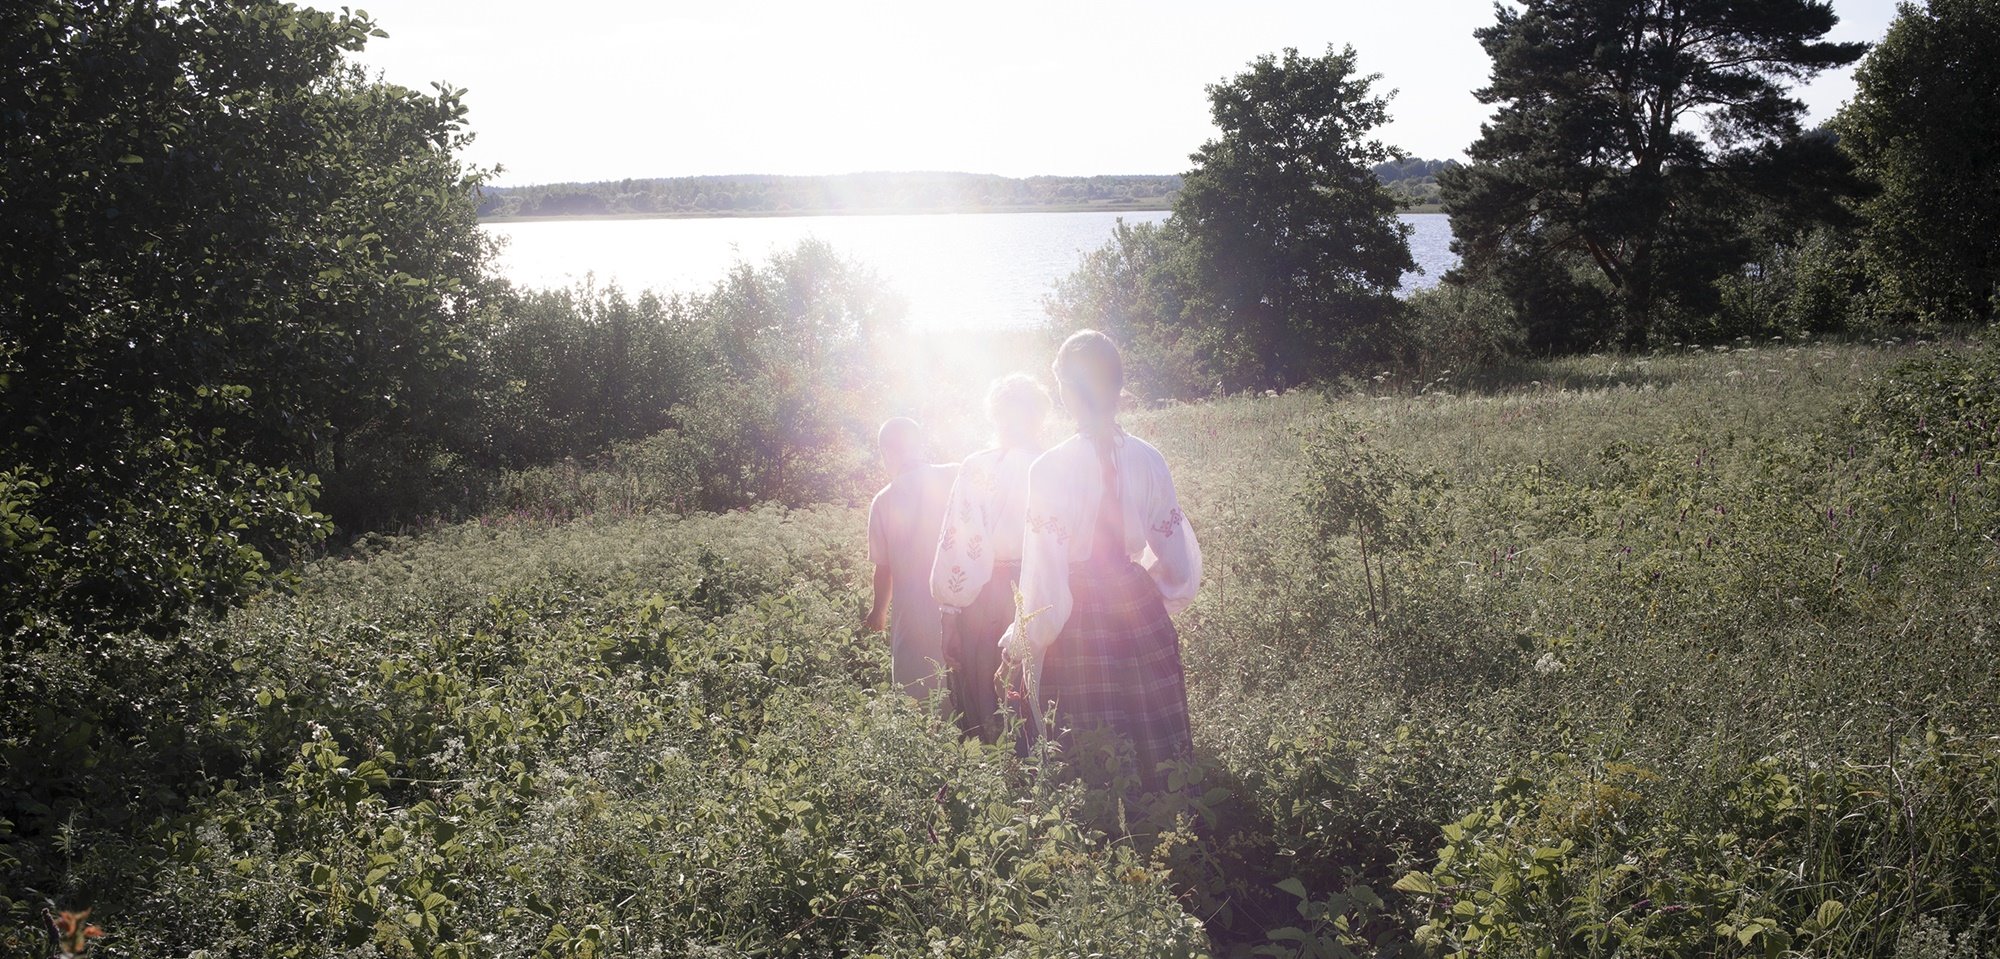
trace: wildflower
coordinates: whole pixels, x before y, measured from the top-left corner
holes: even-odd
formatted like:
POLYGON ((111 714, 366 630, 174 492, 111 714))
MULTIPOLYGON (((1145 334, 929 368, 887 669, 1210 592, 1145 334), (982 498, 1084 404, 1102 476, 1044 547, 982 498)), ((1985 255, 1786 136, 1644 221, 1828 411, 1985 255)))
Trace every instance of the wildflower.
POLYGON ((104 934, 99 926, 86 922, 91 910, 86 909, 78 911, 62 911, 49 916, 57 935, 61 959, 84 955, 91 939, 99 938, 104 934))

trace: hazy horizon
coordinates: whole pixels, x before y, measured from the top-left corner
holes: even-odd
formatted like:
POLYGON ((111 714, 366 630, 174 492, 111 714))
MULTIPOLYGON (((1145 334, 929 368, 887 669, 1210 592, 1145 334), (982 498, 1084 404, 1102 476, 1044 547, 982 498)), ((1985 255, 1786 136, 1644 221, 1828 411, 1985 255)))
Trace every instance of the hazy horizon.
MULTIPOLYGON (((1363 7, 1289 0, 1245 0, 1223 16, 1198 3, 1026 4, 1007 9, 933 6, 906 0, 866 4, 792 0, 740 5, 651 4, 634 0, 575 0, 554 17, 526 0, 377 0, 364 6, 390 36, 372 41, 359 60, 391 81, 422 89, 436 80, 467 89, 473 143, 463 154, 474 166, 503 168, 492 182, 503 186, 689 176, 834 175, 862 172, 971 172, 1015 177, 1182 173, 1190 153, 1213 134, 1203 87, 1237 73, 1254 57, 1290 46, 1309 53, 1352 43, 1364 71, 1382 73, 1379 90, 1400 89, 1380 138, 1424 159, 1459 159, 1490 111, 1470 93, 1487 80, 1488 61, 1471 32, 1494 18, 1490 5, 1469 0, 1421 0, 1363 7)), ((1833 0, 1842 22, 1830 39, 1875 41, 1894 14, 1895 0, 1833 0)), ((1851 70, 1839 70, 1798 88, 1813 123, 1827 119, 1852 92, 1851 70)))

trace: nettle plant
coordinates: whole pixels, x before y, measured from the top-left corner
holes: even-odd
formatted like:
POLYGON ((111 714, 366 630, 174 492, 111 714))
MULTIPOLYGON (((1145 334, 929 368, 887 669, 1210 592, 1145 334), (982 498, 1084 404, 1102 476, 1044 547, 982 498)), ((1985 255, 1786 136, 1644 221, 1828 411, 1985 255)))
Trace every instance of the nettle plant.
POLYGON ((1447 825, 1432 869, 1408 873, 1394 885, 1423 905, 1417 942, 1450 956, 1743 956, 1887 954, 1896 948, 1903 929, 1947 916, 1956 928, 1980 928, 2000 918, 2000 874, 1989 865, 2000 850, 2000 820, 1992 816, 2000 778, 2000 745, 1936 728, 1912 740, 1890 764, 1825 766, 1775 758, 1750 763, 1731 780, 1690 794, 1665 781, 1657 770, 1616 759, 1588 760, 1569 755, 1545 756, 1546 773, 1502 781, 1488 804, 1447 825))

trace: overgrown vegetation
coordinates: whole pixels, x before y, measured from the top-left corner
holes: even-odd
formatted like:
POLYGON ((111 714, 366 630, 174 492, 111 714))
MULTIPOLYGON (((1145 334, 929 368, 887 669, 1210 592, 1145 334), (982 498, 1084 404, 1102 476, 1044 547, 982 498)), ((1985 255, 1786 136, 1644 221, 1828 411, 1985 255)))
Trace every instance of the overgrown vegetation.
POLYGON ((671 493, 565 523, 504 514, 314 564, 295 595, 268 598, 162 646, 78 635, 11 662, 5 696, 9 909, 25 937, 41 900, 96 903, 105 951, 328 954, 351 947, 450 954, 920 954, 1337 955, 1372 953, 1763 955, 1786 952, 1923 955, 1928 942, 1990 949, 2000 892, 2000 676, 1972 665, 1994 656, 1996 355, 1993 348, 1790 344, 1489 367, 1332 400, 1303 392, 1146 412, 1130 425, 1166 451, 1210 552, 1210 582, 1183 621, 1198 754, 1154 801, 1124 807, 1036 760, 960 743, 949 727, 888 691, 882 647, 855 632, 863 595, 858 512, 842 506, 676 519, 671 493))
MULTIPOLYGON (((1126 340, 1141 393, 1235 398, 1136 412, 1129 425, 1164 450, 1209 553, 1204 593, 1181 621, 1198 749, 1146 797, 1101 742, 1030 754, 962 742, 935 711, 891 691, 879 638, 859 633, 866 436, 880 410, 918 413, 955 456, 978 446, 975 384, 1034 355, 1032 337, 946 343, 895 336, 899 305, 863 268, 811 243, 690 295, 511 290, 487 278, 457 95, 373 84, 342 59, 375 32, 368 19, 263 3, 16 3, 0 19, 16 71, 0 92, 0 587, 0 955, 484 955, 1975 956, 2000 950, 2000 607, 2000 350, 1989 333, 1940 347, 1882 338, 1836 346, 1815 336, 1987 315, 1993 278, 1977 256, 1897 263, 1887 205, 1802 218, 1771 202, 1720 224, 1716 192, 1663 168, 1584 193, 1653 267, 1615 282, 1573 256, 1530 297, 1492 277, 1391 300, 1406 256, 1380 172, 1397 154, 1368 136, 1387 114, 1350 52, 1264 58, 1210 93, 1221 126, 1167 226, 1122 228, 1053 299, 1057 324, 1103 324, 1126 340), (1523 361, 1523 352, 1611 341, 1654 351, 1523 361), (1698 200, 1688 221, 1653 216, 1667 186, 1698 200), (330 516, 358 539, 314 560, 330 516)), ((1885 197, 1935 198, 1937 165, 1970 161, 1933 127, 1870 143, 1891 79, 1983 50, 1972 3, 1908 7, 1845 123, 1885 197)), ((1734 15, 1764 73, 1824 65, 1825 5, 1789 1, 1612 13, 1734 15)), ((1741 100, 1718 118, 1776 150, 1824 150, 1762 74, 1722 78, 1741 100)), ((1562 53, 1618 23, 1550 0, 1528 19, 1571 29, 1562 53)), ((1511 12, 1490 33, 1504 74, 1539 62, 1511 12)), ((1493 171, 1446 171, 1445 181, 1501 188, 1493 171)))
POLYGON ((725 510, 767 501, 794 505, 855 499, 863 495, 864 447, 876 424, 889 370, 877 357, 901 327, 902 303, 869 272, 820 242, 809 241, 762 264, 743 263, 706 292, 667 297, 591 287, 501 292, 495 296, 494 316, 472 339, 448 401, 428 411, 424 430, 386 432, 326 481, 325 508, 350 531, 384 530, 465 518, 508 496, 522 471, 562 472, 594 457, 642 456, 655 481, 672 483, 682 509, 725 510))

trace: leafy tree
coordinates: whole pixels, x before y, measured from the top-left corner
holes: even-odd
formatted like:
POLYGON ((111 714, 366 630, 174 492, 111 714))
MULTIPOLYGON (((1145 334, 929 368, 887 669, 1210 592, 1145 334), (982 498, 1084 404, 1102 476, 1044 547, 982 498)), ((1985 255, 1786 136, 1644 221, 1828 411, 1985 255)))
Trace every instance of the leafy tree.
POLYGON ((1531 321, 1531 346, 1570 349, 1607 339, 1640 349, 1667 313, 1699 314, 1716 308, 1715 280, 1739 269, 1756 251, 1739 213, 1763 205, 1803 206, 1830 201, 1825 185, 1841 181, 1840 157, 1825 139, 1801 137, 1802 106, 1784 85, 1857 60, 1864 45, 1822 41, 1838 20, 1826 0, 1528 0, 1519 8, 1497 4, 1497 22, 1475 33, 1494 63, 1490 83, 1476 95, 1499 108, 1467 151, 1472 163, 1439 174, 1462 263, 1458 278, 1493 281, 1531 321))
POLYGON ((1085 254, 1075 271, 1058 281, 1053 294, 1043 302, 1054 334, 1092 327, 1106 332, 1121 344, 1130 388, 1139 395, 1187 399, 1210 394, 1218 385, 1214 363, 1222 330, 1217 326, 1187 323, 1188 304, 1195 294, 1187 259, 1188 247, 1175 224, 1127 224, 1121 220, 1104 246, 1085 254))
POLYGON ((487 251, 473 215, 474 178, 454 160, 464 111, 457 90, 425 94, 371 82, 344 58, 380 32, 362 14, 330 14, 280 3, 215 0, 23 0, 0 15, 0 214, 0 433, 1 515, 26 516, 0 544, 0 628, 68 623, 97 628, 170 627, 187 609, 224 604, 265 580, 274 557, 325 532, 311 507, 316 472, 341 473, 354 446, 409 433, 442 390, 481 305, 477 280, 487 251))
POLYGON ((1925 7, 1905 3, 1884 39, 1856 72, 1857 94, 1835 122, 1847 148, 1882 191, 1862 206, 1868 222, 1863 251, 1894 307, 1922 319, 1953 321, 1993 319, 2000 277, 2000 163, 1992 149, 2000 140, 2000 115, 1993 107, 2000 98, 2000 2, 1989 0, 1931 0, 1925 7))
POLYGON ((1216 328, 1217 372, 1225 389, 1288 385, 1316 376, 1357 368, 1385 352, 1396 305, 1393 294, 1403 272, 1414 268, 1395 198, 1378 181, 1373 167, 1402 154, 1372 136, 1387 119, 1388 96, 1373 93, 1379 75, 1359 75, 1352 47, 1313 58, 1291 49, 1257 58, 1244 73, 1208 89, 1213 120, 1222 133, 1191 156, 1195 164, 1174 204, 1173 227, 1187 239, 1191 277, 1201 297, 1188 318, 1216 328))

